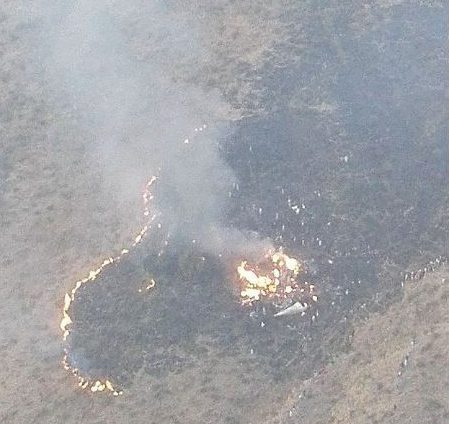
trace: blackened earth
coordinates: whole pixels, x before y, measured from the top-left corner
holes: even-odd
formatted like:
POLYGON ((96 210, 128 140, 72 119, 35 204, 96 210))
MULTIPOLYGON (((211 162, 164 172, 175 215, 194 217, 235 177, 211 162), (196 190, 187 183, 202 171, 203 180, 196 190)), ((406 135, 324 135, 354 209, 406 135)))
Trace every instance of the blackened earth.
MULTIPOLYGON (((159 376, 179 372, 209 358, 211 354, 257 365, 253 372, 273 381, 307 378, 349 347, 353 323, 370 311, 382 309, 400 295, 401 273, 444 253, 447 236, 447 127, 444 87, 441 76, 445 65, 444 56, 438 54, 443 39, 435 10, 424 14, 412 5, 367 32, 347 25, 344 17, 335 12, 334 31, 342 34, 338 41, 330 41, 316 30, 322 15, 316 15, 319 22, 310 22, 310 47, 300 61, 287 66, 263 71, 263 88, 274 107, 264 107, 268 113, 236 122, 220 143, 221 154, 237 175, 240 186, 232 187, 223 225, 259 234, 286 248, 287 252, 304 260, 319 291, 318 317, 312 324, 310 315, 276 320, 267 315, 253 318, 238 303, 225 260, 205 253, 201 247, 186 240, 168 245, 163 255, 157 256, 166 236, 164 229, 150 231, 147 239, 123 261, 106 269, 95 282, 81 287, 71 310, 74 323, 68 343, 69 361, 90 378, 107 377, 125 388, 139 370, 159 376), (437 53, 426 61, 421 60, 411 39, 437 53), (148 292, 144 289, 151 277, 157 281, 156 287, 148 292), (300 102, 322 107, 321 112, 300 102), (395 41, 381 44, 385 37, 395 41), (383 45, 382 52, 373 47, 383 45)), ((165 183, 161 178, 157 190, 163 193, 165 183)))

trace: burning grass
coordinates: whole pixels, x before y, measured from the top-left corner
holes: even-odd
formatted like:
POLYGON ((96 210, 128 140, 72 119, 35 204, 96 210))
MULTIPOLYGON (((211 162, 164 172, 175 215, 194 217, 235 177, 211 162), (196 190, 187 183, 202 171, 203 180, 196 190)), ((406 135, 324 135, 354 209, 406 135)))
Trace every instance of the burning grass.
MULTIPOLYGON (((75 300, 77 291, 85 284, 95 281, 105 268, 119 262, 125 256, 129 254, 130 250, 137 246, 142 240, 150 228, 152 222, 157 215, 150 215, 149 202, 153 197, 150 190, 152 185, 157 180, 154 175, 147 183, 143 195, 143 201, 144 209, 143 214, 147 221, 135 237, 131 247, 122 249, 118 256, 106 258, 98 268, 89 271, 88 276, 76 282, 71 291, 64 296, 63 315, 60 323, 60 327, 63 333, 62 337, 64 342, 70 337, 70 330, 73 323, 70 313, 72 302, 75 300)), ((80 370, 70 363, 68 352, 66 348, 64 352, 63 367, 77 377, 79 386, 84 389, 88 389, 92 392, 99 392, 108 391, 117 396, 123 393, 107 378, 101 379, 90 380, 86 377, 80 375, 80 370)), ((146 289, 154 288, 155 283, 152 279, 149 285, 147 285, 146 289)))

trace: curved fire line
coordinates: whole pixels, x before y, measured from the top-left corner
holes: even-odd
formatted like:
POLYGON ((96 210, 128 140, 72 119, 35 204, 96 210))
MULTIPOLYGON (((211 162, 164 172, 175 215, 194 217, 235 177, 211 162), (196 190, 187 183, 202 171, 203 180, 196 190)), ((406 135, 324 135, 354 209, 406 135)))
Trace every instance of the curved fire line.
MULTIPOLYGON (((284 253, 282 247, 266 252, 262 261, 254 265, 243 260, 236 270, 240 288, 240 302, 243 307, 261 305, 269 305, 275 310, 274 317, 281 317, 297 314, 304 316, 308 311, 312 310, 318 300, 318 295, 314 285, 304 280, 307 275, 307 270, 302 262, 284 253)), ((98 268, 89 271, 88 275, 75 283, 73 288, 64 297, 64 302, 60 327, 62 331, 62 338, 65 343, 71 334, 72 320, 70 314, 72 304, 76 298, 77 291, 85 284, 95 281, 100 274, 110 265, 119 263, 134 248, 141 243, 158 214, 151 214, 149 204, 153 197, 150 189, 157 179, 156 175, 152 176, 146 185, 142 195, 143 201, 143 215, 146 220, 144 225, 135 237, 130 247, 122 249, 119 255, 106 258, 98 268)), ((65 369, 70 372, 77 378, 79 386, 92 392, 109 392, 118 397, 123 393, 112 381, 106 378, 98 378, 90 379, 82 374, 80 369, 72 364, 69 358, 70 351, 65 347, 62 363, 65 369)), ((145 289, 150 290, 157 284, 152 278, 145 289)), ((201 131, 206 127, 205 125, 194 131, 201 131)), ((189 144, 189 139, 185 139, 183 144, 189 144)))
MULTIPOLYGON (((118 256, 106 258, 99 267, 89 272, 88 276, 76 282, 71 291, 64 296, 63 316, 60 323, 60 327, 63 333, 63 341, 66 341, 70 334, 70 328, 72 321, 70 314, 70 307, 76 296, 76 292, 85 284, 95 281, 99 274, 107 267, 114 263, 118 263, 125 256, 129 254, 130 250, 137 246, 143 239, 151 227, 151 224, 157 216, 157 214, 150 215, 149 203, 153 198, 150 189, 153 184, 158 178, 153 175, 146 185, 143 195, 143 204, 144 208, 143 215, 147 219, 144 225, 138 233, 130 247, 122 249, 118 256)), ((68 351, 64 348, 63 367, 77 377, 79 386, 84 389, 90 389, 91 392, 98 392, 109 391, 115 396, 122 394, 122 391, 115 386, 109 379, 97 379, 92 381, 80 374, 80 370, 71 366, 68 356, 68 351)), ((151 290, 155 285, 155 281, 151 280, 150 284, 146 287, 151 290)))
MULTIPOLYGON (((60 328, 63 333, 62 339, 65 342, 70 335, 70 327, 73 322, 70 316, 70 308, 72 303, 75 299, 77 291, 85 284, 95 281, 101 272, 107 267, 117 263, 142 241, 158 214, 150 214, 149 202, 154 198, 150 190, 153 184, 157 180, 157 176, 152 176, 146 185, 142 195, 143 201, 143 215, 146 219, 145 224, 138 233, 130 247, 122 249, 119 255, 106 258, 98 268, 89 271, 87 277, 77 281, 71 291, 65 294, 64 299, 62 318, 60 322, 60 328)), ((110 392, 115 396, 120 396, 123 392, 108 379, 98 379, 92 380, 82 375, 79 369, 71 365, 68 350, 65 348, 62 362, 64 369, 72 373, 78 380, 78 385, 83 389, 88 389, 92 392, 110 392)), ((208 127, 204 124, 194 129, 195 133, 201 132, 208 127)), ((148 290, 152 289, 156 283, 152 278, 146 288, 148 290)), ((182 142, 187 145, 191 141, 188 137, 182 142)))

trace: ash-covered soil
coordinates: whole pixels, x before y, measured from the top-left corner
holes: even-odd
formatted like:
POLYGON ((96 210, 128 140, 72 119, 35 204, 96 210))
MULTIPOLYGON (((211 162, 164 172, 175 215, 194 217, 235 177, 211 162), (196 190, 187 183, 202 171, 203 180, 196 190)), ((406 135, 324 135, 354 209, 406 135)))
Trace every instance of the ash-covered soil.
MULTIPOLYGON (((442 2, 315 3, 294 1, 265 4, 251 2, 183 5, 183 1, 157 13, 149 26, 146 7, 133 3, 121 11, 115 2, 109 11, 125 39, 130 56, 143 66, 154 60, 163 66, 169 79, 190 92, 192 85, 204 92, 217 89, 229 105, 203 113, 219 121, 234 120, 220 142, 220 155, 235 171, 240 185, 230 191, 225 223, 254 231, 305 259, 320 290, 318 321, 269 322, 265 328, 242 312, 221 275, 222 262, 188 246, 172 253, 173 264, 160 267, 156 290, 141 294, 138 289, 155 270, 151 233, 130 261, 80 292, 73 343, 73 360, 94 375, 114 373, 127 389, 122 397, 100 396, 80 390, 61 364, 63 346, 59 326, 64 292, 105 258, 129 245, 141 222, 140 193, 147 179, 143 156, 137 169, 118 169, 120 175, 133 174, 123 191, 91 145, 95 142, 83 122, 84 117, 36 71, 33 32, 39 23, 23 3, 3 2, 1 10, 1 152, 0 159, 1 273, 0 348, 3 366, 0 372, 0 421, 10 423, 105 422, 129 423, 374 422, 447 422, 447 269, 440 269, 401 289, 402 272, 420 269, 430 260, 447 253, 448 218, 447 137, 447 6, 442 2), (198 50, 183 49, 183 30, 170 31, 170 24, 194 33, 203 42, 198 50), (176 269, 176 280, 162 270, 176 269)), ((203 121, 199 111, 193 123, 183 118, 183 137, 203 121)), ((142 148, 129 137, 129 151, 142 148)))

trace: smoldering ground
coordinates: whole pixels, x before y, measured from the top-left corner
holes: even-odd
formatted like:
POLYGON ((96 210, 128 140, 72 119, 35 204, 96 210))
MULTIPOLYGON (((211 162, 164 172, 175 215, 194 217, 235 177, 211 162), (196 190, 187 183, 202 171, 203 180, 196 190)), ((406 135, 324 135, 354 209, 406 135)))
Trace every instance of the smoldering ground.
MULTIPOLYGON (((194 248, 204 256, 228 257, 260 255, 271 243, 260 239, 255 231, 249 233, 242 227, 229 227, 226 221, 226 205, 237 184, 233 170, 225 161, 220 149, 220 140, 230 129, 216 122, 226 105, 215 92, 206 92, 192 85, 179 84, 167 75, 168 56, 174 59, 177 54, 200 54, 200 46, 196 44, 194 30, 172 28, 157 5, 146 11, 152 18, 161 16, 163 21, 157 24, 163 33, 158 36, 158 49, 165 47, 164 56, 142 63, 132 55, 122 18, 110 3, 92 5, 85 1, 52 10, 50 16, 40 16, 33 31, 37 31, 37 49, 35 65, 53 100, 71 111, 71 126, 77 126, 89 139, 86 161, 99 167, 104 177, 104 183, 117 203, 136 195, 135 189, 153 175, 158 177, 150 207, 157 216, 158 227, 164 229, 157 235, 150 233, 151 241, 130 257, 99 278, 93 292, 88 288, 78 291, 73 305, 75 325, 68 344, 68 359, 72 368, 78 368, 92 378, 99 378, 108 371, 117 379, 129 382, 133 374, 142 366, 140 349, 134 361, 128 349, 117 350, 118 345, 138 344, 145 346, 158 340, 157 331, 143 334, 142 319, 146 322, 149 315, 136 306, 136 287, 152 273, 158 281, 161 277, 151 266, 151 261, 144 257, 158 250, 171 258, 179 256, 184 262, 194 248), (140 311, 140 318, 123 317, 124 310, 140 311), (110 301, 112 292, 119 310, 102 303, 110 301), (92 302, 99 302, 95 319, 91 314, 92 302), (123 334, 134 335, 128 344, 122 338, 123 334), (89 330, 100 331, 104 336, 96 338, 89 330), (108 281, 119 285, 112 289, 108 281), (150 264, 142 271, 142 263, 150 264), (85 345, 87 336, 93 338, 85 345), (104 296, 105 288, 110 295, 104 296)), ((205 296, 215 287, 215 294, 221 298, 218 283, 223 283, 223 274, 215 264, 209 272, 218 271, 210 280, 199 278, 194 288, 205 296)), ((200 323, 196 318, 200 305, 198 298, 183 308, 189 317, 177 318, 173 324, 179 327, 181 322, 200 323)), ((171 272, 170 281, 181 284, 185 277, 171 261, 162 267, 164 273, 171 272)), ((164 310, 173 311, 169 295, 163 300, 164 310)), ((164 322, 164 329, 173 332, 169 315, 164 322)), ((232 309, 239 303, 234 299, 227 304, 232 309)), ((178 288, 174 287, 175 298, 182 299, 178 288)), ((213 311, 221 311, 217 304, 213 311)))
MULTIPOLYGON (((152 205, 160 215, 160 223, 165 233, 161 240, 169 242, 166 250, 198 242, 200 252, 217 254, 235 249, 247 253, 257 240, 254 236, 248 243, 244 233, 248 228, 296 251, 319 248, 322 268, 334 268, 342 284, 360 280, 360 272, 373 288, 378 280, 375 262, 380 269, 381 256, 389 249, 375 247, 374 236, 367 239, 357 234, 353 220, 348 226, 342 218, 346 213, 340 202, 342 197, 333 201, 329 189, 333 184, 331 175, 345 171, 338 156, 341 146, 329 147, 329 134, 339 133, 337 117, 323 123, 309 114, 307 123, 304 118, 301 126, 290 123, 296 118, 276 118, 268 124, 263 122, 249 125, 271 128, 248 143, 219 143, 225 133, 230 140, 233 132, 215 123, 221 111, 228 106, 215 92, 206 93, 197 86, 177 83, 168 70, 183 56, 196 56, 200 59, 206 55, 196 27, 182 24, 176 29, 170 22, 170 9, 160 2, 147 6, 135 2, 123 9, 113 2, 97 3, 94 7, 86 1, 52 10, 50 17, 42 16, 37 26, 40 34, 38 56, 42 74, 52 95, 61 97, 72 107, 79 126, 89 137, 91 144, 87 160, 93 161, 102 169, 106 184, 117 201, 135 194, 137 190, 128 190, 141 185, 150 174, 159 176, 152 205), (132 45, 130 17, 140 6, 148 17, 152 38, 157 40, 153 57, 141 62, 132 45), (314 143, 309 145, 303 135, 292 144, 293 136, 307 133, 314 143), (282 126, 292 126, 292 133, 284 137, 282 126), (351 257, 337 260, 345 266, 330 267, 337 257, 351 257), (240 177, 242 190, 236 190, 236 175, 240 177), (291 198, 285 205, 285 192, 291 193, 291 198), (301 213, 292 212, 292 206, 301 207, 301 213), (324 195, 316 200, 318 191, 324 195)), ((372 192, 373 199, 377 194, 375 185, 372 192)), ((404 162, 401 169, 409 169, 404 162)))
MULTIPOLYGON (((350 349, 352 320, 369 308, 381 310, 397 293, 399 271, 439 254, 447 241, 446 143, 447 126, 443 74, 445 59, 441 45, 441 9, 407 3, 390 8, 376 7, 351 10, 335 5, 322 11, 320 5, 294 2, 296 6, 282 17, 290 24, 288 43, 279 45, 278 54, 294 60, 277 63, 270 54, 264 69, 244 74, 249 65, 235 63, 228 77, 255 78, 271 113, 267 117, 242 120, 222 144, 220 155, 234 169, 228 182, 214 193, 228 187, 232 195, 219 228, 251 229, 284 245, 310 263, 320 289, 319 318, 306 332, 299 321, 275 328, 244 316, 217 276, 222 266, 197 248, 181 249, 159 263, 152 246, 163 247, 167 234, 176 230, 175 211, 164 205, 183 204, 175 188, 184 173, 171 177, 169 165, 155 192, 167 217, 159 233, 150 232, 146 243, 128 263, 88 286, 74 305, 73 339, 69 339, 73 363, 94 377, 109 373, 125 383, 143 375, 149 379, 139 386, 141 403, 132 403, 132 395, 123 400, 123 417, 143 411, 134 421, 139 422, 151 415, 160 421, 177 419, 187 412, 192 421, 249 421, 262 409, 276 410, 288 386, 312 375, 344 350, 350 349), (155 291, 138 293, 142 282, 156 272, 160 279, 155 291), (227 327, 243 336, 227 339, 227 327), (230 321, 218 314, 233 311, 230 321), (238 175, 239 191, 231 188, 238 175), (307 49, 295 48, 307 39, 307 49), (173 269, 183 270, 173 278, 173 269)), ((162 26, 168 28, 154 44, 184 46, 177 49, 147 49, 142 56, 131 39, 138 32, 145 33, 145 19, 136 19, 132 26, 131 9, 145 15, 149 9, 114 8, 114 3, 95 7, 97 22, 89 14, 79 22, 64 8, 45 32, 45 16, 26 31, 40 34, 39 44, 45 92, 68 115, 54 137, 65 132, 64 125, 79 129, 90 142, 83 160, 102 169, 103 182, 118 207, 126 197, 134 198, 164 157, 165 134, 180 135, 174 150, 185 160, 184 147, 194 146, 194 128, 212 122, 224 104, 187 83, 162 84, 173 71, 167 64, 189 54, 203 56, 200 42, 195 50, 177 39, 177 31, 195 35, 196 29, 178 18, 172 26, 169 10, 161 8, 150 18, 152 35, 162 26), (90 58, 106 74, 114 87, 107 96, 123 103, 123 115, 102 99, 102 91, 93 83, 83 92, 87 100, 74 110, 75 100, 60 80, 68 67, 62 62, 59 74, 47 66, 56 31, 65 32, 62 16, 82 27, 91 25, 95 33, 99 21, 114 22, 99 32, 116 34, 117 46, 110 55, 120 57, 121 67, 110 60, 104 70, 100 66, 102 51, 90 58), (137 98, 146 90, 153 63, 162 86, 152 87, 161 102, 148 104, 121 95, 131 90, 137 98), (144 109, 163 119, 151 124, 133 111, 144 109), (133 92, 133 82, 142 77, 144 83, 133 92), (192 133, 175 125, 183 120, 192 133), (151 141, 154 154, 144 145, 151 141)), ((54 228, 44 227, 49 255, 23 248, 14 250, 21 263, 15 280, 12 272, 6 280, 21 291, 25 258, 34 265, 52 261, 42 279, 51 279, 65 263, 56 250, 64 244, 59 240, 53 248, 54 228)), ((67 268, 41 303, 53 310, 56 286, 73 278, 90 258, 74 237, 65 241, 84 258, 67 268)), ((22 381, 22 391, 10 390, 11 396, 36 406, 43 400, 33 397, 43 386, 22 381)), ((74 413, 86 397, 73 395, 62 378, 57 383, 74 413)), ((29 416, 29 408, 13 407, 6 417, 29 416)), ((51 415, 65 421, 66 404, 52 408, 51 415)), ((29 340, 18 348, 6 346, 23 355, 29 348, 29 340)), ((35 268, 28 284, 37 292, 35 268)), ((82 229, 103 237, 93 224, 82 229)), ((34 313, 32 326, 43 319, 34 313)), ((189 240, 196 228, 180 239, 189 240)), ((180 222, 199 222, 180 216, 180 222)), ((224 75, 217 66, 217 80, 224 75)), ((50 365, 57 368, 59 356, 50 365)), ((17 240, 18 231, 9 239, 17 240)))

